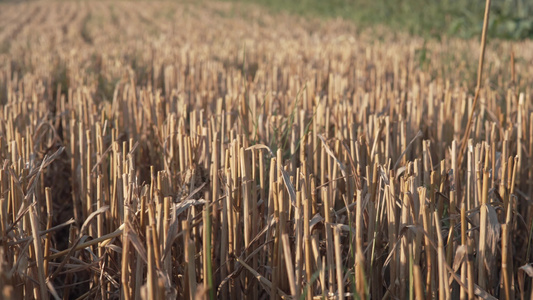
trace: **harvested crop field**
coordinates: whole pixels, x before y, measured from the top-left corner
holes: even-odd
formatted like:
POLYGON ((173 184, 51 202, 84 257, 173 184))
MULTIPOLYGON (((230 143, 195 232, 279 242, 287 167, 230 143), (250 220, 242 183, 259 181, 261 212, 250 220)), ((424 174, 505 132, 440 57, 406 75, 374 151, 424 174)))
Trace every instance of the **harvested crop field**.
POLYGON ((529 299, 532 295, 533 227, 533 42, 488 41, 481 80, 477 82, 479 41, 448 38, 427 40, 378 28, 361 30, 348 21, 315 19, 272 13, 254 5, 221 2, 64 1, 54 2, 0 2, 0 299, 316 299, 410 299, 529 299), (476 86, 480 86, 478 101, 474 101, 476 86))

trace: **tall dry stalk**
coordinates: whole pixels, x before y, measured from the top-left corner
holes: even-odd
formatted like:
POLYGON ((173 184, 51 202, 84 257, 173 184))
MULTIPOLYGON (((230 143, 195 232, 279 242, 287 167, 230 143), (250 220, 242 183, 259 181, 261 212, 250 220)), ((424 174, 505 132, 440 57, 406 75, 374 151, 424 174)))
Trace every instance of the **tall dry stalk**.
POLYGON ((477 79, 474 98, 471 110, 468 119, 467 124, 462 140, 458 158, 458 165, 462 165, 464 154, 466 149, 467 141, 471 133, 471 128, 473 120, 473 117, 480 94, 481 89, 482 85, 482 77, 484 61, 487 33, 489 22, 491 0, 486 0, 486 2, 482 32, 480 44, 480 51, 478 63, 477 79))

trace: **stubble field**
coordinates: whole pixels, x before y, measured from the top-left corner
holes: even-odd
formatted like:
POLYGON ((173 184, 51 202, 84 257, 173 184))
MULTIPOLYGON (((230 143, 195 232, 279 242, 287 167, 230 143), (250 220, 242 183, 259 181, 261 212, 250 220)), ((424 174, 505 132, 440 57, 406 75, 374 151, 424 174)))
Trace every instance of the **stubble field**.
POLYGON ((256 6, 216 2, 70 1, 0 2, 0 299, 205 299, 312 299, 316 298, 427 299, 529 299, 532 294, 533 167, 532 42, 488 41, 479 100, 473 108, 480 41, 448 38, 426 40, 378 28, 361 30, 347 21, 309 19, 281 14, 273 15, 256 6), (472 126, 462 152, 462 141, 472 109, 472 126))

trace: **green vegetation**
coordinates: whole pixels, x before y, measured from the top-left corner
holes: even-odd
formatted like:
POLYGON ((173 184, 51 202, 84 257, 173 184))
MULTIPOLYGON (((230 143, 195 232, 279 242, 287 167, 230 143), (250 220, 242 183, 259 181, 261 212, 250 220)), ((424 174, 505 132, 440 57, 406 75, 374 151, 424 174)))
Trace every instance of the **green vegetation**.
MULTIPOLYGON (((438 38, 445 34, 466 38, 473 37, 481 33, 485 1, 453 0, 382 0, 378 1, 368 0, 333 0, 329 1, 317 0, 298 0, 294 1, 276 0, 240 0, 244 2, 255 2, 266 6, 277 12, 286 11, 307 16, 317 16, 329 18, 341 17, 345 19, 352 20, 364 27, 382 24, 394 30, 403 30, 415 35, 438 38)), ((493 0, 491 7, 491 18, 489 26, 489 37, 508 39, 521 39, 533 37, 533 19, 529 16, 533 15, 533 2, 524 0, 493 0)))

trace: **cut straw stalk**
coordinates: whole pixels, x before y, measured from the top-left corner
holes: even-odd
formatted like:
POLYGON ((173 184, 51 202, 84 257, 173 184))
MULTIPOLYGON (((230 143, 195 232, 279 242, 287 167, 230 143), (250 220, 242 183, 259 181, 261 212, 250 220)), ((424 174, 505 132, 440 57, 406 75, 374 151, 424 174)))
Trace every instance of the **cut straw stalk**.
MULTIPOLYGON (((52 201, 51 190, 50 188, 46 188, 45 191, 46 202, 47 214, 47 230, 50 230, 52 228, 53 216, 53 205, 52 201)), ((49 255, 51 244, 51 233, 47 233, 43 253, 43 257, 45 257, 49 255)), ((45 271, 45 276, 48 276, 48 268, 49 260, 44 260, 43 267, 44 273, 45 271)))
POLYGON ((122 267, 121 274, 122 290, 122 294, 125 300, 128 300, 132 298, 130 287, 129 272, 130 268, 129 261, 130 263, 129 254, 129 245, 130 243, 128 235, 128 226, 125 226, 123 233, 122 244, 123 242, 122 253, 122 267))
POLYGON ((211 219, 209 206, 205 205, 203 212, 203 221, 204 227, 203 234, 204 238, 203 243, 203 253, 204 277, 204 286, 208 293, 209 297, 211 300, 215 299, 214 295, 213 276, 212 262, 211 251, 211 219))
POLYGON ((290 290, 292 295, 296 296, 298 292, 297 293, 297 288, 295 280, 295 275, 293 261, 289 242, 289 238, 288 234, 284 233, 282 236, 282 243, 283 247, 284 259, 286 261, 285 265, 288 277, 289 284, 290 290))
POLYGON ((438 268, 439 274, 439 299, 443 300, 444 299, 450 299, 450 286, 448 280, 448 272, 446 267, 447 265, 446 261, 445 261, 444 244, 441 232, 440 221, 438 214, 438 212, 434 212, 435 227, 437 233, 438 243, 438 268))
POLYGON ((486 169, 483 176, 483 183, 481 199, 480 204, 480 233, 478 249, 478 262, 477 260, 478 268, 478 284, 482 289, 486 289, 488 284, 487 279, 487 273, 486 266, 485 262, 487 258, 487 242, 488 244, 487 229, 488 224, 487 215, 488 193, 488 189, 489 175, 486 169))
POLYGON ((197 288, 196 278, 195 257, 195 246, 193 242, 190 237, 189 221, 185 219, 182 223, 182 228, 185 233, 183 241, 184 242, 185 256, 184 258, 185 264, 184 280, 185 284, 185 297, 188 294, 190 300, 196 299, 195 295, 197 288))
POLYGON ((47 291, 46 284, 44 263, 42 246, 40 238, 38 234, 39 230, 37 218, 37 212, 34 205, 32 206, 29 212, 30 216, 31 228, 33 235, 33 237, 35 256, 37 262, 36 269, 37 267, 38 280, 39 284, 38 288, 39 292, 39 299, 47 299, 47 291))
POLYGON ((334 237, 335 259, 335 265, 337 285, 337 299, 344 299, 344 284, 343 269, 341 249, 340 230, 338 226, 333 227, 334 233, 334 237))

